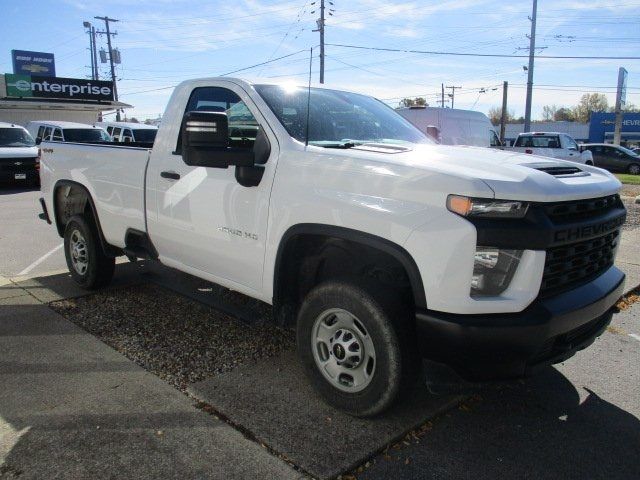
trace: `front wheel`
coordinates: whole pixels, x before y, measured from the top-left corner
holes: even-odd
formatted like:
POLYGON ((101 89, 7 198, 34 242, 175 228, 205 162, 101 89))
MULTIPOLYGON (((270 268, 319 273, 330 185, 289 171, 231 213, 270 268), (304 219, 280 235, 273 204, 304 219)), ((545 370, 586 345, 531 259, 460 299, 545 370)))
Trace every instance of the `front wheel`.
POLYGON ((97 230, 82 215, 75 215, 67 223, 64 234, 64 243, 65 255, 68 268, 74 281, 84 288, 89 289, 95 289, 105 286, 110 282, 114 272, 115 264, 115 259, 105 255, 99 242, 97 230))
POLYGON ((634 175, 640 175, 640 165, 638 164, 633 164, 628 167, 628 173, 634 175))
POLYGON ((402 386, 407 385, 411 375, 410 341, 406 332, 408 317, 405 308, 387 291, 346 282, 337 281, 323 284, 315 288, 306 296, 299 312, 297 326, 297 349, 311 383, 329 404, 353 416, 370 417, 379 414, 390 407, 398 397, 402 386))

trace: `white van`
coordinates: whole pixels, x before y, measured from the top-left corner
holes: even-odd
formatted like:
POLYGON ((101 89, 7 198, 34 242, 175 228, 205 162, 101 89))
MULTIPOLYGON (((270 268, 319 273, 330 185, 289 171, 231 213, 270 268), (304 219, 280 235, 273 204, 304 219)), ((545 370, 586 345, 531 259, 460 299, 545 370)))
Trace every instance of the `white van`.
POLYGON ((41 121, 31 121, 27 123, 26 128, 38 145, 45 140, 83 143, 92 142, 111 142, 111 138, 105 130, 97 126, 79 123, 64 121, 45 120, 41 121))
POLYGON ((411 122, 423 132, 429 135, 440 143, 447 145, 463 145, 489 147, 499 147, 501 143, 495 129, 486 115, 480 112, 469 110, 416 106, 418 107, 403 107, 396 109, 398 113, 411 122))
POLYGON ((139 123, 123 122, 98 122, 97 125, 105 129, 115 142, 125 142, 127 143, 134 142, 153 143, 158 130, 157 126, 139 123))

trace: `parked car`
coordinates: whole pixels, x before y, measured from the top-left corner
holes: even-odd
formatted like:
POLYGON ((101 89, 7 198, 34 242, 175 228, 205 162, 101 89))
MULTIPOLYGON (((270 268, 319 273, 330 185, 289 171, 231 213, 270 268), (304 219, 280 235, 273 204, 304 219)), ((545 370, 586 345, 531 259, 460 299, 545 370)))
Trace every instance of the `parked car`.
POLYGON ((592 153, 587 150, 581 152, 578 145, 573 138, 566 134, 554 132, 531 132, 519 134, 514 143, 514 147, 505 147, 506 150, 512 150, 523 153, 555 158, 590 165, 594 165, 592 153))
POLYGON ((135 142, 148 143, 152 144, 154 141, 158 130, 157 126, 142 124, 144 123, 120 122, 97 122, 96 125, 105 129, 115 142, 121 142, 128 143, 135 142))
POLYGON ((499 147, 501 143, 493 125, 487 116, 480 112, 469 110, 442 108, 438 108, 418 106, 397 108, 397 112, 416 126, 419 130, 435 139, 439 143, 447 145, 462 145, 488 147, 499 147))
POLYGON ((581 149, 590 151, 593 156, 595 166, 603 168, 613 172, 624 172, 636 175, 640 174, 640 155, 631 150, 621 146, 602 143, 604 144, 585 144, 581 145, 581 149))
POLYGON ((0 182, 16 183, 20 184, 37 185, 39 182, 39 153, 34 140, 25 128, 19 125, 8 123, 0 122, 0 182))
POLYGON ((593 342, 609 324, 626 276, 613 263, 626 211, 618 195, 621 184, 611 173, 590 166, 490 149, 437 145, 392 109, 372 97, 337 90, 258 83, 224 77, 186 81, 175 87, 152 149, 43 141, 41 213, 64 239, 64 250, 71 277, 84 288, 99 288, 111 282, 116 256, 151 259, 274 305, 274 320, 297 331, 297 350, 312 383, 329 403, 355 416, 375 416, 391 405, 418 374, 424 357, 449 364, 468 378, 518 377, 566 359, 593 342), (213 104, 224 111, 208 111, 213 104))
POLYGON ((112 142, 111 138, 103 128, 97 126, 73 122, 46 120, 44 121, 32 121, 28 122, 26 128, 33 137, 38 145, 45 140, 82 143, 93 142, 112 142))

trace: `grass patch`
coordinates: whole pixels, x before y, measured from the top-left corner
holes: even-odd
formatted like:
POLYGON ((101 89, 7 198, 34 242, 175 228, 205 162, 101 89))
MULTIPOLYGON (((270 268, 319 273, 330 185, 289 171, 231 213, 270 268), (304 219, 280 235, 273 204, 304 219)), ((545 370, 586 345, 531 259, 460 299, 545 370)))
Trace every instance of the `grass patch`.
POLYGON ((615 174, 615 175, 623 184, 632 185, 640 185, 640 175, 622 174, 615 174))

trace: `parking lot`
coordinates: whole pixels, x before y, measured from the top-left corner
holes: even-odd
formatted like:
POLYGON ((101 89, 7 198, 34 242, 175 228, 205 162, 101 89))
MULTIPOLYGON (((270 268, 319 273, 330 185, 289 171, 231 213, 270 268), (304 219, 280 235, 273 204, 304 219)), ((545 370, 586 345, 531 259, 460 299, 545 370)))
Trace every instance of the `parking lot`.
MULTIPOLYGON (((133 478, 308 478, 506 478, 627 479, 640 477, 640 388, 640 304, 632 293, 603 335, 588 349, 530 379, 496 384, 452 384, 433 386, 436 394, 418 386, 410 397, 381 418, 366 420, 353 419, 326 406, 309 387, 294 356, 294 334, 273 325, 266 305, 200 280, 148 262, 117 264, 114 285, 90 296, 76 287, 67 274, 61 242, 53 227, 37 219, 39 191, 3 188, 0 193, 0 379, 0 478, 106 477, 133 478)), ((637 252, 638 227, 624 230, 620 262, 634 283, 639 266, 637 252)))

